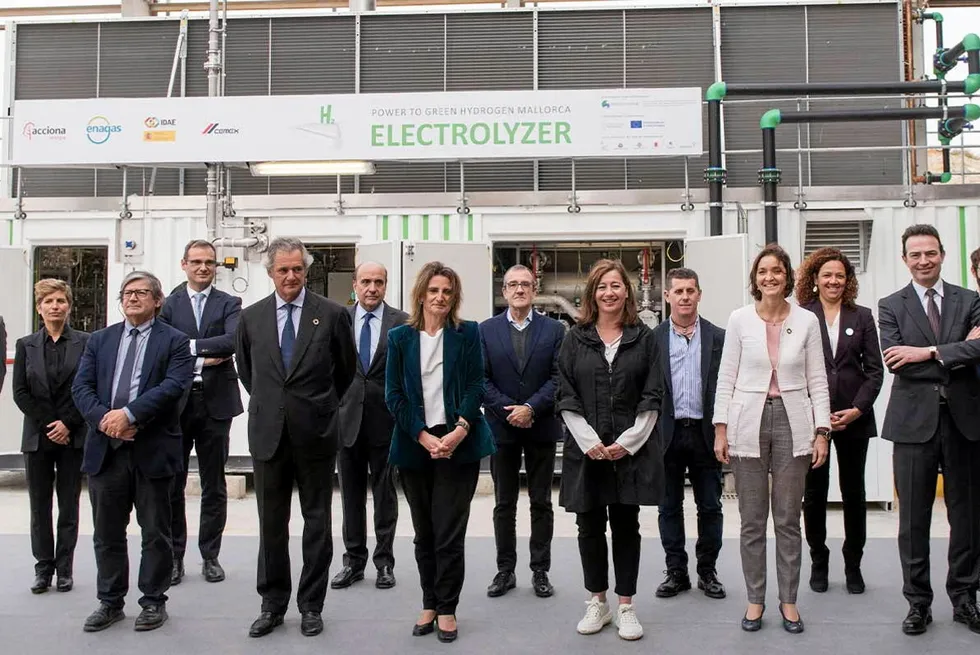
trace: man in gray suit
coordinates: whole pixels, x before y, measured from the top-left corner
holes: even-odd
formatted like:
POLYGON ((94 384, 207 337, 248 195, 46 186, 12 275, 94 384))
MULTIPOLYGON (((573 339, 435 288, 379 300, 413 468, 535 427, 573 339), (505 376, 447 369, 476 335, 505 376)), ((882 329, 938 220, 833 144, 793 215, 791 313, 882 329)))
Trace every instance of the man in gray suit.
POLYGON ((933 595, 930 580, 930 527, 940 465, 944 475, 944 493, 950 532, 946 589, 954 608, 953 619, 980 635, 980 613, 976 605, 980 554, 980 457, 980 381, 976 366, 980 361, 980 340, 973 339, 972 329, 980 324, 980 298, 975 292, 947 283, 940 277, 945 254, 937 229, 930 225, 913 225, 902 234, 903 260, 911 272, 912 283, 879 302, 879 319, 884 362, 895 376, 882 432, 883 438, 894 442, 893 465, 900 510, 898 546, 903 574, 903 592, 911 608, 901 628, 908 635, 923 634, 932 620, 931 606, 933 595))
POLYGON ((353 322, 352 333, 357 349, 357 368, 353 383, 342 399, 340 409, 342 447, 337 457, 343 505, 343 537, 345 545, 344 566, 331 582, 333 589, 346 588, 363 578, 367 560, 366 498, 369 470, 373 498, 376 545, 372 561, 377 570, 376 588, 385 589, 395 586, 393 546, 398 512, 398 502, 394 482, 394 470, 387 465, 393 422, 384 402, 387 335, 388 330, 406 322, 407 314, 384 303, 388 271, 376 262, 363 262, 354 270, 353 286, 358 302, 347 309, 353 322))

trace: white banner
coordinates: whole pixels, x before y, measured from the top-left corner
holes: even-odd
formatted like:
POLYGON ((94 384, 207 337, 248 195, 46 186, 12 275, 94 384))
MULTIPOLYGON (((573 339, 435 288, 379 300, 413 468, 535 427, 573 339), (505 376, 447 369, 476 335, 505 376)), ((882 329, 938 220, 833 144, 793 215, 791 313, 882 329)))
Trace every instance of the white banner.
POLYGON ((112 165, 177 165, 225 162, 352 160, 471 160, 476 159, 695 156, 702 153, 701 92, 699 88, 332 95, 59 100, 30 100, 14 102, 4 163, 15 166, 112 165))

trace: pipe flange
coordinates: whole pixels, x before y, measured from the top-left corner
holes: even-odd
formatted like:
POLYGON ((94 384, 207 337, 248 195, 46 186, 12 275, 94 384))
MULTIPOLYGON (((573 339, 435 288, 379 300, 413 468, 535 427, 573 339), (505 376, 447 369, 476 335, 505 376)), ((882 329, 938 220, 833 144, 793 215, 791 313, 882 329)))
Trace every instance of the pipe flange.
POLYGON ((793 205, 793 208, 797 210, 803 210, 807 209, 807 205, 806 201, 796 200, 793 205))
POLYGON ((693 211, 694 209, 694 204, 690 202, 686 202, 681 204, 681 211, 693 211))
POLYGON ((913 198, 906 198, 903 203, 903 206, 907 208, 914 208, 918 205, 917 201, 913 198))
POLYGON ((14 214, 14 219, 19 220, 25 220, 26 218, 26 212, 20 209, 18 209, 14 214))

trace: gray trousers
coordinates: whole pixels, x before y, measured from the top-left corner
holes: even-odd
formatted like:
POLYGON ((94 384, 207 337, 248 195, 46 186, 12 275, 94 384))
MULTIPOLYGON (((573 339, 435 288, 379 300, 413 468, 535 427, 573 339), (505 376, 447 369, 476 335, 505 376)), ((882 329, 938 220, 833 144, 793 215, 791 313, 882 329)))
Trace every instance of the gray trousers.
POLYGON ((741 518, 740 546, 742 565, 749 604, 764 604, 766 596, 767 564, 767 525, 771 504, 775 532, 777 576, 780 603, 796 604, 800 576, 802 544, 800 520, 807 473, 811 464, 811 456, 792 457, 793 443, 790 426, 781 398, 773 398, 766 401, 760 428, 760 458, 731 458, 741 518))

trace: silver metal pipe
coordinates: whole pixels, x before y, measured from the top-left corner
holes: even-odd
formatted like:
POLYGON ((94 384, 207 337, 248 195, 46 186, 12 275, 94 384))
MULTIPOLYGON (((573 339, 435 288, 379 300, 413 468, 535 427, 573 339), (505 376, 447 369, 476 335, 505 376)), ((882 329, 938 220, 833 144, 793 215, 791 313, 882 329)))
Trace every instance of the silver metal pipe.
POLYGON ((238 238, 228 237, 221 237, 211 240, 212 245, 216 247, 253 248, 257 246, 263 241, 263 237, 259 236, 253 236, 251 237, 242 237, 238 238))
MULTIPOLYGON (((176 79, 178 68, 182 58, 186 52, 185 44, 187 29, 186 9, 182 15, 180 22, 177 43, 175 48, 171 71, 166 93, 166 98, 171 98, 173 94, 173 90, 176 79)), ((155 184, 157 173, 157 167, 152 167, 151 174, 147 194, 152 196, 155 191, 155 184)))
POLYGON ((581 318, 581 310, 575 306, 572 302, 563 296, 556 294, 552 295, 539 295, 535 297, 533 305, 537 306, 550 304, 559 307, 562 311, 570 316, 577 321, 581 318))
MULTIPOLYGON (((209 0, 209 27, 207 60, 205 66, 207 72, 209 97, 216 97, 220 94, 221 72, 221 53, 219 49, 219 0, 209 0)), ((209 241, 214 241, 217 233, 219 195, 218 184, 219 166, 213 163, 207 165, 206 182, 206 223, 207 237, 209 241)))

